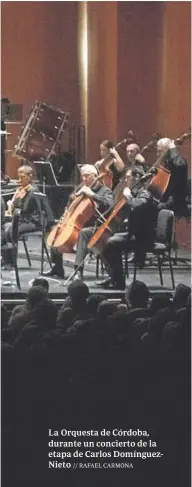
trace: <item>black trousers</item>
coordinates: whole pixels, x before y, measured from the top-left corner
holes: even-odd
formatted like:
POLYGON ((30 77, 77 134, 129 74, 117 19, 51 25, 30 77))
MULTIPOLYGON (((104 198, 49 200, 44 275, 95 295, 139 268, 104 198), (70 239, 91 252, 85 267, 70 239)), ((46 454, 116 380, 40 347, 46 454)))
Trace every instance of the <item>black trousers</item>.
POLYGON ((107 246, 104 251, 102 257, 107 271, 115 284, 120 285, 125 284, 124 268, 123 270, 122 252, 124 251, 128 253, 133 252, 135 253, 135 257, 140 265, 144 265, 147 245, 143 240, 142 236, 136 238, 134 235, 131 235, 127 232, 123 232, 119 233, 115 233, 113 236, 109 238, 107 246))
POLYGON ((102 257, 104 263, 107 271, 111 278, 114 283, 121 286, 125 284, 125 279, 123 267, 122 253, 123 251, 130 252, 135 250, 135 237, 131 237, 127 232, 123 232, 119 233, 115 233, 112 237, 109 238, 107 246, 104 251, 102 257))

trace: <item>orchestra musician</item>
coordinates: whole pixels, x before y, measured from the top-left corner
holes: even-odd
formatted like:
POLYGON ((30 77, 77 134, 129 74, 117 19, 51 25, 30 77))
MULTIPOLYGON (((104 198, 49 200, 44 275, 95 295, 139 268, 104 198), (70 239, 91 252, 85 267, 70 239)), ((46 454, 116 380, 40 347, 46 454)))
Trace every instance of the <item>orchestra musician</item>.
MULTIPOLYGON (((127 214, 128 226, 127 231, 116 233, 111 237, 110 237, 101 257, 103 260, 107 271, 110 277, 103 282, 99 283, 103 288, 125 289, 125 279, 123 269, 122 256, 122 252, 125 251, 128 253, 134 251, 139 266, 143 267, 145 262, 146 250, 148 248, 153 244, 155 236, 155 230, 158 210, 157 209, 157 205, 154 201, 151 192, 143 187, 139 189, 131 190, 128 186, 123 190, 123 194, 127 201, 124 207, 127 214)), ((136 166, 132 169, 132 176, 131 185, 133 188, 135 184, 141 176, 141 169, 136 166)))
POLYGON ((186 209, 186 200, 188 192, 188 174, 187 163, 185 159, 181 157, 179 153, 175 143, 173 139, 167 138, 160 138, 157 143, 157 156, 160 157, 164 152, 165 154, 163 160, 165 167, 171 172, 169 183, 167 188, 158 206, 158 209, 168 209, 173 210, 176 216, 184 216, 186 209))
MULTIPOLYGON (((76 250, 75 264, 74 268, 78 270, 74 276, 74 279, 78 278, 83 279, 83 262, 87 252, 87 246, 90 239, 95 230, 96 222, 99 214, 103 214, 111 210, 113 206, 113 195, 111 190, 106 186, 96 179, 98 175, 96 167, 93 165, 86 164, 81 167, 81 177, 83 185, 76 195, 77 196, 82 194, 89 197, 95 204, 95 211, 93 217, 87 222, 86 226, 80 231, 77 243, 76 250), (96 181, 94 185, 94 180, 96 181)), ((64 272, 62 264, 62 254, 58 252, 56 248, 52 247, 51 252, 52 263, 54 264, 51 270, 42 274, 45 276, 57 276, 64 279, 64 272)))
POLYGON ((145 163, 146 165, 145 160, 141 153, 140 152, 140 148, 138 144, 134 143, 129 143, 126 148, 127 162, 127 166, 129 167, 136 166, 140 166, 143 170, 143 175, 144 175, 146 170, 145 163))
MULTIPOLYGON (((40 204, 34 192, 39 192, 38 187, 32 182, 33 176, 33 171, 30 165, 24 165, 18 168, 18 173, 19 187, 16 191, 12 199, 7 202, 8 209, 5 213, 5 215, 11 217, 13 213, 16 208, 20 209, 18 232, 18 238, 23 234, 33 232, 41 229, 41 211, 40 204)), ((2 233, 1 234, 1 244, 3 245, 6 243, 11 241, 12 229, 12 223, 11 221, 4 224, 2 233)), ((12 265, 11 253, 7 252, 4 256, 5 264, 12 265)))
POLYGON ((123 170, 125 166, 124 162, 123 161, 114 146, 113 142, 109 140, 103 140, 100 145, 100 153, 101 159, 99 160, 94 164, 97 169, 99 169, 103 162, 106 157, 110 154, 112 157, 112 164, 110 164, 110 168, 105 171, 109 173, 110 175, 111 173, 111 178, 112 184, 109 185, 113 188, 114 188, 117 183, 119 179, 119 175, 123 170))

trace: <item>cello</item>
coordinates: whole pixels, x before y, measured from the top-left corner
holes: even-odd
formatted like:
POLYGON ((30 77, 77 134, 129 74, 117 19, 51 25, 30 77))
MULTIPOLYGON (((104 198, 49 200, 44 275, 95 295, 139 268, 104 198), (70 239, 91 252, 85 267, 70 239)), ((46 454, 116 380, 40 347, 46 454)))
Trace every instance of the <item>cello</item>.
MULTIPOLYGON (((122 192, 131 177, 131 173, 127 181, 125 177, 122 182, 120 198, 116 203, 111 213, 106 220, 97 230, 90 240, 88 244, 88 249, 93 251, 98 254, 102 253, 108 242, 109 238, 113 235, 114 231, 114 221, 122 207, 124 206, 127 201, 122 192)), ((150 169, 146 172, 145 176, 141 177, 136 183, 132 189, 133 190, 138 184, 146 181, 152 177, 152 178, 148 186, 152 194, 155 201, 158 203, 166 190, 169 182, 170 176, 170 172, 162 165, 165 154, 169 151, 165 151, 157 160, 150 169), (153 176, 155 170, 156 174, 153 176)), ((190 140, 191 136, 190 130, 189 128, 189 132, 184 134, 179 138, 174 141, 178 145, 182 145, 185 140, 190 140)))
MULTIPOLYGON (((121 197, 124 189, 127 185, 131 175, 133 166, 130 166, 127 171, 125 176, 121 179, 115 188, 113 192, 115 203, 117 203, 121 197)), ((152 139, 141 149, 140 153, 141 155, 144 153, 154 149, 156 146, 157 142, 161 137, 162 136, 158 133, 156 133, 152 135, 152 139)), ((131 143, 133 142, 128 142, 131 143)))
MULTIPOLYGON (((152 194, 154 199, 158 202, 160 201, 168 186, 171 174, 169 170, 166 168, 164 164, 162 164, 163 160, 163 159, 168 151, 166 151, 156 162, 152 167, 154 167, 158 168, 158 170, 156 174, 149 183, 148 188, 152 194)), ((187 132, 183 134, 179 137, 174 140, 175 144, 175 145, 182 146, 185 141, 189 141, 191 138, 191 128, 189 127, 187 132)))
MULTIPOLYGON (((90 240, 88 244, 88 249, 93 251, 98 254, 102 253, 107 244, 109 239, 117 228, 117 222, 116 218, 118 214, 121 209, 127 202, 126 198, 122 195, 121 197, 114 207, 111 213, 106 220, 97 230, 90 240)), ((143 181, 145 181, 152 176, 152 172, 148 172, 137 181, 132 190, 143 181)), ((128 185, 128 181, 132 178, 132 174, 130 173, 127 179, 125 187, 128 185)))
MULTIPOLYGON (((111 189, 112 189, 113 181, 113 174, 110 168, 114 162, 114 155, 110 153, 110 148, 112 149, 112 147, 113 146, 109 147, 105 146, 107 147, 109 151, 107 155, 101 161, 98 161, 94 164, 97 169, 99 173, 103 173, 102 181, 105 185, 111 189), (97 164, 100 163, 99 165, 97 164)), ((136 135, 134 134, 132 130, 128 130, 127 138, 123 139, 121 142, 117 143, 114 147, 116 150, 121 148, 123 149, 129 144, 137 141, 136 135)))
MULTIPOLYGON (((60 253, 67 252, 72 252, 73 248, 77 241, 80 231, 84 227, 85 223, 89 221, 93 215, 95 210, 95 205, 93 201, 88 197, 82 194, 80 196, 76 196, 73 192, 73 200, 58 222, 53 228, 49 234, 47 240, 48 245, 57 249, 60 253)), ((92 187, 97 181, 102 179, 105 175, 106 168, 114 162, 111 159, 111 154, 108 154, 102 163, 99 174, 91 186, 92 187)), ((126 145, 128 139, 124 139, 115 146, 119 147, 124 144, 126 145)), ((78 189, 78 192, 81 188, 81 185, 78 189)), ((129 131, 128 136, 131 135, 129 131)))

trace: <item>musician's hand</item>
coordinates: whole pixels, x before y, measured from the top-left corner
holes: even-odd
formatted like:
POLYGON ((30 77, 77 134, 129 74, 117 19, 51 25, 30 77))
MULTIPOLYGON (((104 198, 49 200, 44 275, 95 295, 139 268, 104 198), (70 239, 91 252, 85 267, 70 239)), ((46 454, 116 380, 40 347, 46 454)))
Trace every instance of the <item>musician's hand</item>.
POLYGON ((124 197, 128 199, 131 195, 131 191, 129 187, 125 187, 127 188, 124 188, 123 193, 124 197))
POLYGON ((95 196, 94 195, 94 192, 92 191, 90 187, 86 186, 83 186, 79 192, 78 191, 78 195, 83 194, 86 196, 91 197, 95 196))
POLYGON ((175 148, 176 146, 174 140, 170 140, 169 145, 169 149, 175 148))
POLYGON ((145 159, 144 158, 141 154, 137 154, 135 158, 135 161, 141 164, 144 164, 145 163, 145 159))
POLYGON ((84 190, 84 194, 89 197, 93 197, 94 196, 94 192, 92 191, 90 187, 86 186, 85 186, 84 190))
POLYGON ((119 157, 118 153, 115 148, 110 148, 109 151, 111 155, 115 158, 118 158, 119 157))
POLYGON ((102 160, 99 160, 93 165, 97 168, 95 169, 99 169, 100 165, 102 164, 102 160))

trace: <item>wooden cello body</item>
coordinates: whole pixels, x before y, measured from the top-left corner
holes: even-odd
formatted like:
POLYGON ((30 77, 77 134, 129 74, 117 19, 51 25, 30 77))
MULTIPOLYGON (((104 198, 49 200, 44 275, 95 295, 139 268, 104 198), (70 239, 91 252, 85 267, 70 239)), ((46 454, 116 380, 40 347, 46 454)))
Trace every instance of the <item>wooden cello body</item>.
POLYGON ((126 198, 124 197, 123 196, 115 206, 110 215, 107 219, 97 230, 90 240, 88 244, 88 249, 93 250, 94 252, 99 254, 102 253, 107 244, 109 239, 117 229, 117 225, 118 225, 116 218, 120 210, 124 205, 126 202, 126 198))
POLYGON ((69 252, 69 253, 73 251, 73 248, 77 241, 79 233, 84 226, 87 221, 92 217, 94 212, 95 206, 91 199, 85 196, 77 197, 75 201, 73 201, 69 208, 63 216, 55 227, 51 230, 47 240, 48 245, 57 249, 60 253, 69 252))

